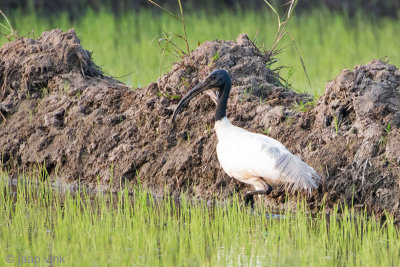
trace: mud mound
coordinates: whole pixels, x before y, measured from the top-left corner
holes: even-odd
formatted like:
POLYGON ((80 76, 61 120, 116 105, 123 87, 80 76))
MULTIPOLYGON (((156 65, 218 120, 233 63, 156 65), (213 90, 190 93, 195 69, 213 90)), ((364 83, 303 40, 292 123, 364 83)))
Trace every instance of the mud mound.
POLYGON ((0 105, 0 111, 4 116, 15 112, 20 102, 28 98, 40 98, 58 89, 48 83, 55 77, 62 74, 73 73, 80 73, 84 76, 101 76, 100 69, 92 62, 90 53, 80 46, 80 41, 73 30, 63 34, 60 30, 51 31, 43 33, 37 40, 22 38, 14 42, 5 44, 0 51, 0 95, 2 102, 0 105))
POLYGON ((8 44, 1 49, 1 74, 4 92, 1 96, 0 110, 7 118, 0 132, 0 145, 4 165, 14 174, 23 167, 27 172, 44 164, 49 174, 73 184, 80 181, 94 187, 118 189, 121 183, 136 183, 138 176, 143 184, 162 194, 166 184, 175 195, 184 189, 197 196, 210 197, 216 192, 224 196, 229 194, 241 185, 226 176, 220 168, 215 153, 215 137, 213 133, 213 123, 214 105, 207 95, 192 102, 201 112, 186 112, 183 121, 173 130, 169 119, 181 95, 206 75, 211 69, 224 66, 234 75, 234 91, 230 117, 240 125, 251 128, 257 112, 271 108, 266 102, 274 104, 281 101, 289 105, 294 101, 306 97, 273 85, 278 82, 275 74, 265 67, 266 60, 244 34, 235 42, 206 42, 157 82, 141 89, 131 90, 119 82, 103 77, 90 58, 90 54, 80 46, 79 40, 73 30, 66 33, 56 30, 43 34, 38 40, 22 39, 8 44))
POLYGON ((399 220, 400 185, 399 166, 400 159, 399 140, 400 112, 400 72, 395 66, 387 64, 381 61, 373 61, 363 66, 356 66, 353 71, 345 70, 335 79, 328 83, 325 94, 318 102, 315 108, 301 115, 300 119, 289 127, 281 125, 280 130, 283 136, 275 135, 293 150, 302 154, 303 159, 312 164, 325 179, 315 196, 315 207, 320 206, 322 198, 326 197, 326 203, 330 208, 334 204, 340 202, 354 203, 356 207, 365 208, 369 211, 373 210, 376 214, 384 216, 383 209, 389 211, 399 220))
MULTIPOLYGON (((117 81, 104 77, 90 58, 90 54, 81 47, 74 31, 65 33, 56 30, 44 33, 38 40, 21 39, 6 45, 0 51, 0 75, 3 87, 0 102, 0 110, 7 120, 1 117, 0 146, 4 166, 15 176, 22 167, 26 173, 44 165, 52 178, 57 177, 71 184, 84 183, 92 187, 117 190, 124 184, 131 185, 139 182, 157 194, 162 194, 166 186, 171 193, 177 195, 183 190, 195 197, 209 198, 216 195, 222 198, 236 191, 245 190, 246 186, 228 177, 221 169, 215 153, 216 137, 213 130, 215 105, 207 94, 194 99, 179 117, 176 126, 170 125, 170 118, 181 96, 214 69, 225 68, 232 77, 233 86, 228 107, 228 116, 234 124, 259 133, 267 131, 269 135, 279 140, 317 170, 323 177, 323 184, 309 199, 310 207, 320 207, 325 196, 327 206, 332 207, 335 203, 347 201, 374 211, 381 216, 385 208, 400 219, 399 208, 400 187, 398 163, 399 159, 399 99, 400 74, 395 67, 379 61, 356 67, 354 71, 345 71, 336 79, 328 84, 326 93, 316 106, 310 106, 306 112, 297 111, 296 103, 310 101, 310 96, 295 93, 280 86, 276 74, 266 67, 267 59, 244 34, 235 41, 210 41, 201 45, 157 81, 144 88, 132 90, 117 81)), ((272 197, 273 203, 282 203, 284 194, 277 190, 272 197)))
POLYGON ((316 142, 317 158, 314 162, 324 167, 326 171, 326 181, 323 186, 322 192, 326 192, 328 202, 336 202, 345 200, 349 203, 353 201, 358 205, 381 214, 383 208, 400 218, 400 167, 399 133, 400 121, 400 71, 395 66, 375 60, 363 66, 356 66, 353 71, 345 70, 334 80, 327 85, 325 94, 320 100, 315 110, 315 122, 311 129, 320 129, 320 133, 313 133, 308 142, 316 142))

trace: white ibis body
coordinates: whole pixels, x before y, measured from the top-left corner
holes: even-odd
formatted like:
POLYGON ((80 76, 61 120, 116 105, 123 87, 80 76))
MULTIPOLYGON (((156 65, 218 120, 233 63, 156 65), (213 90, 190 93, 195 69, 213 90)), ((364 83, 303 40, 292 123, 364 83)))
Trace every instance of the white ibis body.
POLYGON ((194 97, 207 89, 218 88, 219 92, 215 118, 215 130, 218 138, 217 151, 218 160, 226 173, 230 176, 244 183, 253 185, 257 191, 248 192, 248 195, 261 194, 269 194, 272 189, 270 185, 282 185, 288 190, 292 192, 294 191, 305 190, 309 192, 317 187, 320 178, 313 168, 309 166, 296 156, 289 152, 287 148, 277 140, 261 134, 253 133, 241 128, 232 125, 226 116, 226 112, 227 102, 231 87, 231 80, 228 73, 224 70, 216 70, 209 75, 205 80, 197 85, 184 96, 179 103, 173 115, 172 122, 174 122, 176 116, 180 111, 182 107, 194 97))

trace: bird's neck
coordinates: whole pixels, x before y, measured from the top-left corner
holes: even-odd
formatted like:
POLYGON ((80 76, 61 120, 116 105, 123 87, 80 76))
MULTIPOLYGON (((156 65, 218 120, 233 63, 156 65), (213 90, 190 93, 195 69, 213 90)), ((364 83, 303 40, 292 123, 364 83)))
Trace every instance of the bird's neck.
POLYGON ((219 95, 218 102, 216 110, 215 119, 216 122, 226 117, 226 113, 227 103, 231 87, 231 84, 229 83, 225 83, 219 90, 219 95))
POLYGON ((224 117, 221 119, 216 121, 214 128, 219 142, 220 141, 226 139, 226 135, 232 132, 232 128, 233 126, 230 122, 226 117, 224 117))

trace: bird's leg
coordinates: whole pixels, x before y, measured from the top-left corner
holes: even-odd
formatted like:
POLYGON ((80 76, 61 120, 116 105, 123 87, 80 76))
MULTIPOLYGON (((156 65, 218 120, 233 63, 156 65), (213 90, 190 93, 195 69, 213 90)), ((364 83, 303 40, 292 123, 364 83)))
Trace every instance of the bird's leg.
POLYGON ((244 196, 244 200, 246 205, 250 204, 248 203, 250 202, 252 209, 254 206, 254 195, 268 195, 271 193, 272 189, 272 188, 269 184, 265 183, 265 190, 261 190, 247 191, 245 195, 244 196))

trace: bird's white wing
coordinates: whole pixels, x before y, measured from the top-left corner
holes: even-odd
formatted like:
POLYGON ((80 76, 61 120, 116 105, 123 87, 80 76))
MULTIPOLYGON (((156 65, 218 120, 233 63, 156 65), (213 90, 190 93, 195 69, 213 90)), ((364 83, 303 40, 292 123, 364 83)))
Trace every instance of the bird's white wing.
POLYGON ((310 192, 313 189, 317 188, 320 178, 313 168, 308 165, 298 157, 289 152, 285 147, 277 147, 272 145, 268 143, 264 143, 261 149, 263 152, 274 160, 274 166, 280 173, 279 181, 287 190, 292 192, 300 190, 306 190, 310 192))
POLYGON ((284 148, 284 146, 274 139, 247 131, 238 127, 233 126, 230 130, 222 133, 223 137, 219 139, 217 146, 217 153, 219 161, 223 169, 228 175, 246 183, 252 184, 252 179, 262 177, 268 179, 270 183, 278 183, 277 179, 279 178, 279 172, 274 167, 274 161, 272 157, 262 151, 262 145, 266 139, 275 146, 284 148))
POLYGON ((289 152, 285 146, 278 141, 267 136, 250 132, 241 128, 229 124, 227 128, 221 127, 216 129, 219 141, 217 147, 218 158, 223 168, 227 174, 243 182, 251 184, 255 178, 261 178, 266 182, 272 184, 283 184, 287 190, 293 191, 300 190, 306 190, 310 191, 318 185, 319 176, 312 167, 309 166, 299 158, 289 152))

